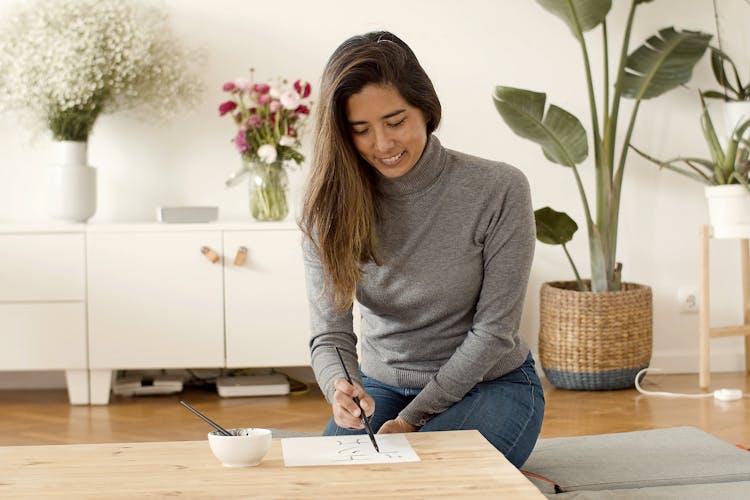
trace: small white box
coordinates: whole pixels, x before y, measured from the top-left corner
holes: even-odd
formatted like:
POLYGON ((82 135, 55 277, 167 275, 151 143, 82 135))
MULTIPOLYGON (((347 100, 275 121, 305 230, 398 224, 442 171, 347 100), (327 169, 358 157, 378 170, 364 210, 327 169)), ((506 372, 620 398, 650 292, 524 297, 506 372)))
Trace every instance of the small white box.
POLYGON ((221 377, 216 380, 217 391, 221 397, 238 397, 255 396, 278 395, 287 395, 291 391, 287 377, 281 374, 273 374, 271 375, 260 375, 225 377, 221 377))
POLYGON ((157 207, 157 219, 162 222, 171 223, 202 223, 214 221, 218 218, 218 207, 214 206, 181 206, 176 207, 157 207))

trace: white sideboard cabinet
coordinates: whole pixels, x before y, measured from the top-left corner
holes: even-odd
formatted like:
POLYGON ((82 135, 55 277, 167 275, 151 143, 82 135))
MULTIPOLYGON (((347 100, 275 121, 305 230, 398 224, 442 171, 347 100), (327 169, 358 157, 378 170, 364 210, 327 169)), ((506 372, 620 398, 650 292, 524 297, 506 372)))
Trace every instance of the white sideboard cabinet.
POLYGON ((87 352, 85 272, 85 227, 80 225, 64 226, 0 226, 0 338, 2 345, 0 352, 0 371, 48 370, 65 370, 69 399, 74 404, 89 404, 87 352))
POLYGON ((14 351, 0 353, 4 369, 66 369, 69 391, 74 384, 86 397, 70 397, 72 403, 108 404, 113 376, 120 369, 144 369, 300 366, 309 365, 309 320, 300 243, 301 232, 289 223, 248 223, 174 224, 146 223, 79 226, 76 232, 49 235, 28 231, 21 234, 0 233, 4 239, 3 252, 8 248, 14 253, 0 264, 0 279, 13 283, 16 292, 0 291, 0 331, 13 326, 14 351))

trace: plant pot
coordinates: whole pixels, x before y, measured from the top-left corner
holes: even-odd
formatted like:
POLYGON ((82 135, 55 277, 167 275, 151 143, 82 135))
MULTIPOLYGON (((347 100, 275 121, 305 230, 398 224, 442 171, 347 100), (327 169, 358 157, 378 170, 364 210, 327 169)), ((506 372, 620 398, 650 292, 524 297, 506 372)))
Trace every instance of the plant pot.
POLYGON ((579 390, 608 390, 629 388, 634 386, 635 375, 642 369, 648 367, 652 353, 652 331, 653 315, 652 292, 650 287, 632 283, 624 283, 621 291, 599 293, 578 291, 576 281, 543 283, 541 289, 539 349, 541 365, 548 380, 557 388, 579 390))
POLYGON ((731 185, 709 186, 705 186, 705 194, 707 199, 710 225, 716 228, 746 225, 750 225, 750 193, 743 185, 737 184, 731 185))
POLYGON ((87 165, 87 142, 55 141, 52 148, 52 161, 46 170, 46 206, 48 215, 53 218, 65 222, 78 223, 87 221, 96 211, 96 168, 87 165))

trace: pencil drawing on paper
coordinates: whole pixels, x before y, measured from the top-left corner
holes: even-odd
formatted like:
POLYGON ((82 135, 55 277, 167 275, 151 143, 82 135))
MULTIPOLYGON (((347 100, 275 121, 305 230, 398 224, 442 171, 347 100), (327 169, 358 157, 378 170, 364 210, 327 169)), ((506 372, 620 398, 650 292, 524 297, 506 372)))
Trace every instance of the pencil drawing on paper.
POLYGON ((389 461, 403 461, 404 455, 401 451, 382 449, 379 453, 375 451, 369 439, 365 438, 352 436, 348 439, 337 437, 338 448, 336 462, 359 462, 372 461, 373 457, 381 456, 389 461))
POLYGON ((406 438, 403 434, 378 435, 379 454, 374 448, 367 435, 335 436, 299 438, 287 438, 281 440, 285 466, 340 465, 412 462, 420 460, 418 456, 406 438))

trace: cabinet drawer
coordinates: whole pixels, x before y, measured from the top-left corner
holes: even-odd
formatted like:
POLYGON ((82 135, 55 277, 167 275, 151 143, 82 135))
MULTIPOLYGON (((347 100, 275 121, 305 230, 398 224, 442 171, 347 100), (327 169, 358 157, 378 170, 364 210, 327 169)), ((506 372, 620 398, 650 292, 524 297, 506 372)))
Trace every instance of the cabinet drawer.
POLYGON ((28 370, 87 369, 87 358, 85 312, 84 302, 68 303, 0 304, 0 341, 2 345, 0 352, 0 370, 28 370))
POLYGON ((85 301, 84 245, 84 234, 67 234, 36 234, 0 235, 0 302, 47 301, 85 301))

